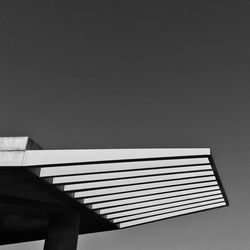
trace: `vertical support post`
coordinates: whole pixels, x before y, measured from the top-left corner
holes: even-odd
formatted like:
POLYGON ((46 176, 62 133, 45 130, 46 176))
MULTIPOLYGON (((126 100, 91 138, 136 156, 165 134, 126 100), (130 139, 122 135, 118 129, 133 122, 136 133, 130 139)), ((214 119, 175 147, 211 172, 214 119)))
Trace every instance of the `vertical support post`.
POLYGON ((47 237, 46 237, 44 246, 44 250, 76 250, 77 248, 78 234, 79 230, 80 218, 80 214, 78 213, 61 213, 57 214, 52 214, 49 218, 47 237))

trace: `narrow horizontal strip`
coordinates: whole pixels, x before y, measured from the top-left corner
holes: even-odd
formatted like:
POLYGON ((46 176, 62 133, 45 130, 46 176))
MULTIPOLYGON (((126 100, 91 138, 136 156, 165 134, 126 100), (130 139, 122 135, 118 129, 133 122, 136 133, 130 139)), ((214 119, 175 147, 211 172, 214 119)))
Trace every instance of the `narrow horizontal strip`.
POLYGON ((203 158, 198 158, 176 159, 162 160, 146 161, 122 162, 112 163, 92 164, 86 165, 77 165, 53 167, 42 167, 40 173, 40 177, 45 177, 60 176, 67 175, 82 174, 97 173, 104 172, 125 171, 129 170, 148 169, 153 168, 170 167, 177 166, 190 165, 209 164, 208 158, 202 157, 203 158))
POLYGON ((135 204, 126 205, 108 208, 106 208, 98 210, 96 211, 100 214, 106 214, 124 211, 146 207, 168 203, 187 200, 196 198, 214 195, 221 194, 221 192, 220 190, 217 190, 213 191, 193 194, 182 196, 170 198, 158 200, 149 201, 135 204))
POLYGON ((174 174, 164 175, 145 177, 131 178, 119 180, 106 181, 92 182, 88 183, 70 184, 64 186, 64 191, 76 190, 83 189, 87 189, 105 187, 118 186, 134 184, 151 182, 169 180, 174 179, 178 179, 196 177, 204 176, 213 175, 213 171, 204 171, 200 172, 195 172, 180 174, 174 174))
POLYGON ((87 198, 83 199, 83 203, 85 204, 92 203, 107 201, 122 199, 136 197, 154 194, 166 193, 167 192, 172 192, 180 190, 190 189, 208 186, 218 185, 217 181, 211 181, 213 182, 208 182, 198 183, 186 185, 176 186, 160 188, 149 189, 147 190, 130 192, 119 194, 108 195, 95 197, 91 198, 87 198))
POLYGON ((210 170, 212 169, 210 165, 197 165, 199 166, 180 167, 168 168, 164 168, 145 170, 138 170, 122 172, 111 173, 95 174, 90 174, 78 175, 70 176, 54 177, 53 180, 53 184, 73 183, 76 182, 97 181, 112 179, 118 179, 134 177, 147 176, 166 174, 182 172, 197 171, 210 170))
POLYGON ((160 210, 153 211, 151 212, 134 215, 120 218, 114 219, 111 221, 114 223, 121 223, 121 222, 133 220, 142 218, 149 217, 157 215, 164 214, 177 211, 183 210, 196 207, 200 207, 205 205, 218 203, 223 202, 224 202, 224 199, 222 197, 221 199, 206 201, 198 203, 181 206, 177 207, 160 210))
POLYGON ((223 198, 222 194, 218 194, 220 195, 207 196, 205 197, 188 200, 180 201, 179 202, 167 203, 162 205, 158 205, 142 208, 120 212, 103 215, 106 219, 111 219, 128 216, 133 215, 140 214, 152 211, 158 210, 175 207, 179 207, 183 205, 190 204, 198 203, 200 202, 213 200, 223 198))
POLYGON ((74 196, 75 198, 88 197, 104 195, 121 193, 142 190, 154 189, 154 188, 170 186, 183 185, 191 183, 195 183, 211 181, 216 180, 215 176, 208 176, 206 177, 194 178, 177 180, 163 181, 144 184, 140 184, 127 186, 120 187, 106 188, 97 189, 74 192, 74 196))
POLYGON ((125 222, 118 224, 119 228, 122 228, 137 225, 155 221, 163 219, 165 219, 177 216, 191 213, 200 211, 214 208, 224 206, 227 204, 225 202, 221 202, 216 204, 208 205, 202 207, 194 208, 189 209, 175 212, 161 215, 154 216, 147 218, 135 220, 133 221, 125 222))
POLYGON ((143 149, 94 149, 72 150, 26 150, 25 165, 28 166, 37 165, 60 164, 67 164, 89 162, 116 161, 121 160, 130 160, 141 159, 173 157, 199 156, 205 156, 210 155, 210 148, 172 148, 145 148, 143 149))
POLYGON ((135 203, 148 201, 152 200, 161 199, 172 197, 182 196, 188 194, 204 192, 220 189, 219 188, 218 184, 217 186, 213 186, 209 187, 192 189, 174 192, 160 194, 150 195, 134 198, 125 199, 107 202, 97 203, 96 203, 89 206, 93 209, 97 209, 110 207, 124 205, 131 204, 135 203))

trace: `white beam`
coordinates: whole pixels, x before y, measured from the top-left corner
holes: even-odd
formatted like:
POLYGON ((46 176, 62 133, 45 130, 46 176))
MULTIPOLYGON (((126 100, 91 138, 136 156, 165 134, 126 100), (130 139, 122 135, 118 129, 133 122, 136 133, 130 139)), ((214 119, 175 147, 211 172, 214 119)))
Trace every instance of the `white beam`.
POLYGON ((174 157, 197 156, 204 156, 210 155, 210 148, 173 148, 169 149, 161 148, 145 148, 143 149, 94 149, 72 150, 38 150, 26 151, 26 155, 25 164, 28 166, 37 165, 60 164, 78 163, 85 162, 107 161, 118 160, 126 160, 143 159, 167 157, 174 157))
POLYGON ((45 177, 69 175, 78 174, 85 174, 103 172, 121 171, 130 170, 146 169, 155 168, 168 167, 188 165, 209 164, 208 158, 203 157, 197 158, 175 159, 162 160, 144 161, 120 162, 103 163, 93 164, 86 164, 59 166, 45 167, 41 168, 40 177, 45 177))
POLYGON ((131 210, 120 212, 113 213, 104 215, 103 216, 108 219, 112 219, 122 217, 133 215, 140 214, 152 211, 158 210, 175 207, 179 207, 187 204, 200 203, 198 202, 206 201, 223 198, 222 194, 217 194, 219 195, 207 196, 205 197, 188 200, 181 201, 159 205, 152 206, 148 207, 131 210))
POLYGON ((154 188, 181 185, 192 183, 196 183, 203 182, 212 181, 216 180, 215 176, 205 176, 207 177, 193 178, 188 179, 172 180, 166 181, 154 182, 150 183, 133 185, 120 187, 104 188, 97 189, 91 190, 87 190, 74 192, 74 197, 76 198, 87 197, 104 195, 121 193, 126 192, 135 191, 154 188))
POLYGON ((203 171, 201 172, 195 172, 180 174, 174 174, 164 175, 145 177, 131 178, 119 180, 105 181, 79 183, 75 184, 69 184, 64 186, 64 191, 78 190, 83 189, 87 189, 105 187, 128 185, 135 184, 151 182, 162 181, 177 179, 206 176, 215 174, 212 172, 214 171, 203 171))
POLYGON ((112 179, 117 179, 133 177, 147 176, 154 175, 168 174, 173 173, 186 172, 197 171, 210 170, 213 168, 209 165, 200 165, 196 166, 183 167, 163 168, 146 170, 124 171, 112 173, 94 174, 75 175, 71 176, 53 177, 53 179, 52 183, 55 184, 70 183, 77 182, 96 181, 112 179))
POLYGON ((196 193, 205 192, 213 190, 219 190, 219 185, 215 186, 200 188, 193 189, 167 193, 157 194, 144 196, 135 198, 131 198, 113 201, 97 203, 89 205, 93 209, 97 209, 124 205, 131 204, 148 201, 159 199, 162 199, 172 197, 183 196, 183 195, 196 193))
POLYGON ((170 187, 156 188, 140 191, 128 192, 126 193, 109 195, 93 197, 91 198, 85 198, 82 200, 84 204, 101 202, 115 200, 129 198, 142 196, 154 194, 158 194, 163 193, 176 191, 181 190, 198 188, 203 187, 213 186, 218 184, 217 181, 213 181, 211 182, 206 182, 193 184, 177 186, 170 187))
POLYGON ((133 220, 142 218, 149 217, 157 215, 164 214, 176 211, 183 210, 196 207, 200 207, 205 205, 218 203, 220 202, 224 202, 224 200, 222 197, 221 199, 211 200, 193 204, 186 205, 178 207, 171 208, 149 212, 135 215, 125 217, 117 218, 112 220, 113 223, 121 223, 121 222, 133 220))
POLYGON ((194 208, 189 209, 166 214, 154 216, 148 218, 140 219, 132 221, 124 222, 117 225, 121 228, 122 228, 146 223, 155 221, 172 217, 186 214, 200 211, 214 208, 224 206, 227 204, 224 202, 220 202, 222 203, 207 205, 202 207, 194 208))
POLYGON ((168 203, 186 200, 191 199, 208 196, 216 195, 221 194, 221 191, 220 190, 216 190, 214 191, 210 191, 208 192, 191 194, 177 197, 163 199, 157 200, 149 201, 133 204, 126 205, 113 207, 101 209, 96 211, 100 214, 106 214, 118 212, 135 209, 139 208, 152 206, 159 205, 163 204, 168 203))

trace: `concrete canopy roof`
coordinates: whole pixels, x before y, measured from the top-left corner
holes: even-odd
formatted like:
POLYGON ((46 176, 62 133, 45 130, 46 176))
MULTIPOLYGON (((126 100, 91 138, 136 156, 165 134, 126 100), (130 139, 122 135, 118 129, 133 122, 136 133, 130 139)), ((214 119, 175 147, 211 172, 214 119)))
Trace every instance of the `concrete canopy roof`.
POLYGON ((65 213, 75 211, 80 213, 80 234, 119 229, 192 213, 222 207, 229 204, 209 149, 205 148, 181 149, 177 148, 171 149, 160 148, 128 149, 93 149, 71 150, 44 150, 37 144, 27 137, 6 137, 0 139, 0 225, 1 235, 0 244, 6 244, 27 241, 45 239, 48 227, 48 218, 57 213, 65 213))

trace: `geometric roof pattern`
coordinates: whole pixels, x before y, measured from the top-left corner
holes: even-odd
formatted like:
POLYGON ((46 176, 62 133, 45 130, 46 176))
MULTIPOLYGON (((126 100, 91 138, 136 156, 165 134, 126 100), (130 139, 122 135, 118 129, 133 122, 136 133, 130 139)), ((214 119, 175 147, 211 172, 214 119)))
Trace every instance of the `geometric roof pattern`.
MULTIPOLYGON (((2 240, 1 244, 44 238, 47 226, 46 221, 47 215, 62 209, 71 209, 79 211, 81 215, 80 233, 89 233, 124 228, 212 209, 229 205, 225 192, 209 148, 164 148, 120 149, 91 149, 69 150, 44 150, 27 137, 4 139, 0 145, 0 179, 4 174, 8 180, 14 176, 21 184, 25 191, 13 196, 14 181, 12 188, 2 185, 2 195, 8 196, 9 200, 14 198, 19 199, 27 200, 34 205, 24 208, 22 214, 35 214, 34 218, 43 218, 35 224, 28 215, 26 223, 30 218, 31 224, 30 228, 22 228, 21 222, 19 233, 33 230, 34 236, 12 239, 2 240), (41 202, 42 212, 36 211, 35 204, 41 202)), ((2 227, 3 233, 8 236, 8 232, 14 229, 7 225, 2 227)), ((14 207, 14 212, 18 215, 18 207, 14 207)))

